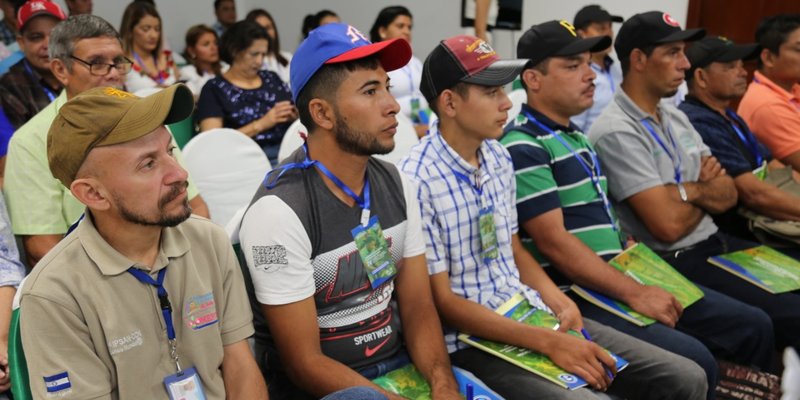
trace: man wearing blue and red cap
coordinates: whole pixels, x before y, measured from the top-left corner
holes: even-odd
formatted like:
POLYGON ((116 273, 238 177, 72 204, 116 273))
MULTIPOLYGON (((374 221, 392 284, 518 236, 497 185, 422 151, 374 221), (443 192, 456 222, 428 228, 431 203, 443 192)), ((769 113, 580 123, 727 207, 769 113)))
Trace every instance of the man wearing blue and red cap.
POLYGON ((329 24, 314 30, 298 49, 292 61, 290 79, 301 122, 309 129, 307 143, 268 175, 245 214, 241 225, 240 236, 254 311, 256 330, 256 357, 268 381, 271 399, 301 399, 321 396, 348 386, 372 386, 370 379, 411 360, 431 385, 433 399, 459 399, 428 281, 419 207, 413 188, 394 166, 370 156, 392 151, 400 107, 389 91, 388 72, 406 65, 412 53, 406 40, 392 40, 371 44, 361 32, 347 24, 329 24))

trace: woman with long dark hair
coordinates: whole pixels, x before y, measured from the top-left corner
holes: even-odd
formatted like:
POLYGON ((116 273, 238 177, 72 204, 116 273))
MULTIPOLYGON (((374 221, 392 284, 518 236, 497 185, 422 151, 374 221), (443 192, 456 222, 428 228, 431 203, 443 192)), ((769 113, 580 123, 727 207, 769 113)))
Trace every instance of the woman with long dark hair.
POLYGON ((227 69, 227 64, 223 64, 220 60, 218 48, 218 39, 215 29, 203 24, 192 26, 187 32, 185 38, 185 56, 189 64, 180 69, 181 78, 192 91, 197 99, 205 82, 219 75, 227 69))
POLYGON ((174 62, 171 51, 163 49, 162 40, 162 20, 156 8, 150 3, 143 1, 134 1, 127 6, 123 14, 120 30, 124 51, 129 58, 134 61, 132 73, 128 74, 126 78, 126 86, 129 92, 134 92, 143 89, 168 86, 176 82, 179 78, 179 74, 174 62))
MULTIPOLYGON (((427 131, 427 114, 428 104, 420 90, 420 85, 422 74, 422 62, 413 55, 408 64, 400 69, 388 72, 392 86, 392 93, 401 107, 401 112, 412 120, 419 137, 424 136, 427 131)), ((380 11, 370 31, 370 38, 373 43, 397 38, 402 38, 411 43, 413 23, 413 18, 409 10, 403 6, 389 6, 380 11)))
POLYGON ((245 20, 257 23, 265 29, 269 37, 268 54, 264 60, 263 69, 275 72, 284 82, 289 83, 290 79, 289 74, 289 64, 292 57, 292 53, 280 50, 280 40, 277 25, 269 12, 263 9, 254 9, 247 14, 245 20))

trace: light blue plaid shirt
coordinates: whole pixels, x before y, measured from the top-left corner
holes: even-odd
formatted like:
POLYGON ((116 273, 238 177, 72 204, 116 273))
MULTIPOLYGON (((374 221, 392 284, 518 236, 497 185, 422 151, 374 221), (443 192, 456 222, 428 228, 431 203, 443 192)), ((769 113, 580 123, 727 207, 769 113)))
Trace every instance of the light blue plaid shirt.
MULTIPOLYGON (((515 196, 516 187, 513 167, 510 156, 503 146, 495 140, 487 140, 482 143, 479 152, 480 168, 475 168, 457 154, 444 140, 438 130, 438 126, 433 126, 430 131, 399 164, 399 168, 411 178, 418 186, 417 194, 420 204, 422 224, 427 246, 426 256, 430 275, 447 272, 450 278, 451 288, 455 294, 494 310, 521 290, 534 306, 548 310, 536 291, 522 284, 513 256, 511 238, 518 230, 515 196), (498 257, 488 263, 483 262, 479 226, 479 216, 483 200, 494 208, 494 219, 498 243, 498 257), (460 173, 479 186, 481 192, 458 177, 460 173)), ((470 346, 456 341, 456 331, 446 328, 446 341, 449 353, 470 346)))

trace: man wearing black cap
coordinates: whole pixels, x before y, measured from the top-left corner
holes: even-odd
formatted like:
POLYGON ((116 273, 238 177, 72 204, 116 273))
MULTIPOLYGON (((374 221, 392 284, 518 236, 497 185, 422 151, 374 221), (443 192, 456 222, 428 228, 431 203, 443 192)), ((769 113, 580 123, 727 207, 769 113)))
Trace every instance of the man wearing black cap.
POLYGON ((597 395, 586 389, 569 391, 487 353, 459 342, 455 333, 460 332, 542 353, 564 369, 586 380, 593 389, 606 390, 627 398, 658 398, 697 399, 705 397, 706 385, 702 370, 690 361, 647 344, 594 321, 582 318, 574 302, 558 289, 519 241, 514 197, 516 192, 514 169, 508 154, 496 139, 500 137, 511 103, 501 87, 519 75, 528 60, 500 60, 492 48, 482 40, 472 36, 458 36, 442 41, 424 62, 421 90, 439 117, 439 122, 399 165, 417 183, 427 247, 428 266, 437 307, 448 328, 446 339, 453 363, 472 372, 506 399, 594 399, 597 395), (493 312, 519 292, 534 307, 546 310, 559 318, 560 324, 557 331, 533 327, 493 312), (598 346, 564 332, 584 329, 602 346, 630 361, 629 368, 613 377, 614 361, 598 346))
POLYGON ((309 128, 307 142, 267 176, 242 219, 240 235, 241 247, 246 262, 256 329, 256 358, 265 374, 272 399, 298 400, 319 397, 350 386, 375 386, 368 380, 409 363, 409 358, 431 385, 433 399, 460 399, 445 348, 440 323, 432 300, 426 268, 419 208, 413 187, 395 166, 370 157, 392 151, 400 107, 390 92, 389 71, 403 67, 412 55, 407 41, 400 39, 371 43, 352 25, 333 23, 314 29, 298 48, 291 65, 291 85, 302 123, 309 128))
POLYGON ((626 303, 635 310, 660 322, 644 327, 636 326, 577 297, 573 296, 584 315, 640 339, 693 360, 705 369, 711 391, 716 387, 717 369, 715 358, 702 342, 711 343, 721 356, 734 355, 736 361, 748 364, 765 360, 771 353, 771 345, 759 347, 762 336, 772 337, 771 330, 758 324, 769 319, 763 312, 711 290, 705 290, 705 297, 684 311, 673 295, 656 286, 645 286, 610 266, 607 261, 622 252, 626 244, 607 194, 606 178, 597 165, 597 156, 585 135, 570 120, 571 116, 587 108, 591 102, 593 72, 586 63, 590 52, 611 45, 607 37, 580 39, 563 25, 555 21, 531 27, 518 42, 517 54, 531 60, 521 75, 528 92, 528 104, 522 105, 522 113, 508 128, 501 142, 507 145, 517 172, 517 208, 524 241, 556 282, 561 285, 577 284, 626 303))
MULTIPOLYGON (((776 169, 784 168, 783 164, 772 158, 771 154, 762 143, 758 141, 742 118, 729 108, 731 101, 740 98, 747 88, 747 74, 742 61, 757 58, 759 49, 757 44, 738 45, 723 37, 707 37, 692 46, 686 53, 693 67, 686 73, 689 86, 689 97, 679 107, 688 117, 714 155, 734 180, 741 204, 762 215, 778 220, 800 221, 800 198, 779 188, 775 184, 764 181, 772 172, 780 174, 776 169)), ((734 209, 714 219, 722 229, 739 236, 750 237, 745 219, 737 214, 734 209)))
MULTIPOLYGON (((594 97, 594 104, 583 112, 570 118, 582 132, 588 132, 590 126, 612 99, 622 80, 621 70, 618 63, 609 56, 613 47, 609 46, 591 52, 591 69, 596 73, 594 97)), ((581 9, 575 16, 573 25, 581 37, 588 38, 607 36, 613 39, 612 22, 621 23, 624 19, 620 16, 612 15, 600 5, 588 5, 581 9)))
MULTIPOLYGON (((621 61, 624 76, 621 89, 590 130, 589 138, 599 155, 623 230, 646 244, 690 280, 761 309, 769 315, 775 328, 776 343, 781 348, 797 341, 797 333, 800 329, 800 295, 789 293, 773 295, 721 269, 706 263, 709 257, 732 251, 754 247, 758 244, 720 232, 709 215, 725 212, 737 203, 737 191, 732 179, 713 156, 685 115, 669 103, 660 100, 675 93, 690 65, 684 53, 685 42, 699 39, 705 33, 699 29, 683 30, 667 13, 649 12, 636 15, 625 22, 619 32, 615 46, 621 61)), ((763 368, 769 365, 768 361, 756 363, 763 368)))

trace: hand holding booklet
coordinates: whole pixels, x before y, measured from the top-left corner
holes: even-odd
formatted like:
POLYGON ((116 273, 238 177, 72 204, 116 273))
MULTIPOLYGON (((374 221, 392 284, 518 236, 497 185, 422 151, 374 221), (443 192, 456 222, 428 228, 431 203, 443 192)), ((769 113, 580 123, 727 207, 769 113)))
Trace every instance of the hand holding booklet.
MULTIPOLYGON (((464 342, 498 357, 544 378, 562 387, 572 390, 588 385, 583 379, 576 375, 568 372, 558 366, 545 355, 523 348, 495 342, 464 334, 459 334, 458 339, 464 342)), ((555 330, 560 326, 557 318, 548 312, 531 306, 522 294, 518 293, 496 310, 497 313, 529 325, 555 330)), ((627 367, 628 362, 615 354, 608 352, 616 362, 616 370, 620 371, 627 367)), ((586 339, 581 333, 573 331, 567 333, 579 338, 586 339)))
MULTIPOLYGON (((701 290, 650 249, 644 243, 637 243, 610 260, 609 264, 641 284, 657 286, 672 294, 684 308, 693 304, 704 296, 701 290)), ((625 304, 594 291, 577 285, 572 285, 571 290, 586 300, 638 326, 648 326, 656 321, 635 311, 625 304)))

